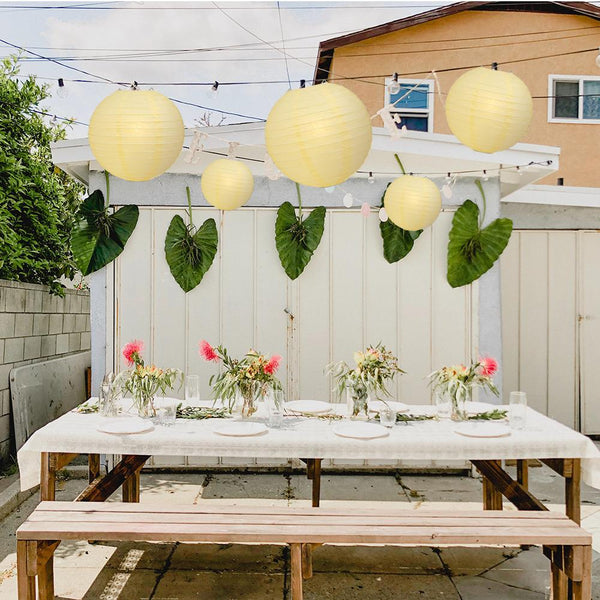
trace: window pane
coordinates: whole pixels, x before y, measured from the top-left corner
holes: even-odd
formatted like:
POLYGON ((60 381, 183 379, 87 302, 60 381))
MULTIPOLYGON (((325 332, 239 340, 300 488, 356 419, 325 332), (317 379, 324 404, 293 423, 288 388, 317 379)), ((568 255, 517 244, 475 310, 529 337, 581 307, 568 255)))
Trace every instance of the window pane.
POLYGON ((429 93, 429 86, 426 84, 415 86, 409 83, 402 83, 400 86, 400 91, 396 94, 391 95, 390 102, 396 108, 423 109, 427 110, 429 105, 428 101, 429 93), (399 101, 395 103, 398 99, 399 101))
POLYGON ((600 81, 584 81, 583 86, 583 91, 584 95, 583 102, 583 119, 600 119, 600 81))
POLYGON ((398 128, 405 126, 408 130, 428 132, 428 117, 424 115, 423 116, 417 115, 401 115, 401 122, 396 124, 398 128))
POLYGON ((554 93, 555 97, 554 102, 554 117, 561 118, 578 118, 578 101, 579 85, 577 81, 572 82, 556 81, 554 84, 554 93))

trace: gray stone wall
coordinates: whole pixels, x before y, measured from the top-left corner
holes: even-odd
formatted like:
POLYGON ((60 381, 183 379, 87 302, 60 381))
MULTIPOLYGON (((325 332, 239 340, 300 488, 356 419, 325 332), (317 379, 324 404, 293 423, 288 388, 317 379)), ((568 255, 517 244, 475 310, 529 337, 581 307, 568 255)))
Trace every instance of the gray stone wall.
POLYGON ((81 351, 90 349, 90 303, 88 291, 66 290, 64 299, 50 294, 45 286, 0 280, 0 460, 7 457, 11 449, 11 407, 9 387, 9 373, 13 367, 39 362, 81 351))

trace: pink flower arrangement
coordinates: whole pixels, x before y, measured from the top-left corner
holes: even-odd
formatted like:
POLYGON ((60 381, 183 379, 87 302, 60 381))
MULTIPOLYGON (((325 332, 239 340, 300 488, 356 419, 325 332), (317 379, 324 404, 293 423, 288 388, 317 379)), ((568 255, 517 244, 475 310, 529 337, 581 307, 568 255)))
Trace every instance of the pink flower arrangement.
POLYGON ((144 348, 144 342, 139 340, 135 340, 128 343, 124 346, 122 350, 122 354, 129 366, 138 365, 142 365, 143 367, 143 362, 141 354, 144 348))
POLYGON ((273 355, 269 360, 264 367, 264 372, 268 374, 272 375, 276 372, 279 367, 282 357, 279 355, 273 355))
POLYGON ((202 340, 199 345, 199 352, 203 359, 208 361, 219 362, 219 356, 215 350, 206 340, 202 340))
POLYGON ((498 368, 498 363, 494 358, 490 357, 484 357, 479 360, 479 362, 482 368, 482 375, 486 377, 492 377, 496 372, 498 368))

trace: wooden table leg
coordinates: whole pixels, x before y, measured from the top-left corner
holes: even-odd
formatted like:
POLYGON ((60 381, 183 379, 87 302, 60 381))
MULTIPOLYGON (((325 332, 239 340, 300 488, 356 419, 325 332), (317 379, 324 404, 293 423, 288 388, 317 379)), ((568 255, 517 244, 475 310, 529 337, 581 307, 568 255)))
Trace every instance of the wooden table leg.
POLYGON ((18 600, 35 600, 36 592, 36 584, 35 575, 28 575, 28 557, 27 546, 28 542, 25 540, 17 540, 17 576, 18 600))
POLYGON ((313 574, 312 565, 312 544, 306 543, 302 545, 302 575, 304 579, 308 579, 312 578, 313 574))
POLYGON ((88 483, 92 483, 95 479, 99 477, 100 473, 100 454, 88 454, 88 483))
MULTIPOLYGON (((491 480, 482 473, 483 499, 483 506, 484 510, 502 510, 502 493, 497 489, 492 480, 491 480)), ((500 466, 502 462, 497 460, 495 461, 485 461, 489 463, 494 463, 500 466)))
POLYGON ((129 478, 125 480, 122 486, 122 498, 123 502, 140 502, 140 470, 136 470, 129 478))
POLYGON ((301 544, 291 543, 291 596, 292 600, 302 600, 303 596, 302 560, 302 551, 301 544))
POLYGON ((55 501, 55 491, 56 473, 54 457, 52 453, 41 453, 41 468, 40 491, 40 497, 41 501, 55 501))
POLYGON ((580 524, 581 520, 581 459, 572 459, 572 472, 570 477, 565 477, 565 489, 566 515, 577 524, 580 524))
POLYGON ((322 459, 313 459, 314 464, 313 468, 312 491, 312 507, 320 507, 320 495, 321 473, 321 467, 322 459))
POLYGON ((517 459, 517 481, 524 489, 528 489, 528 459, 517 459))

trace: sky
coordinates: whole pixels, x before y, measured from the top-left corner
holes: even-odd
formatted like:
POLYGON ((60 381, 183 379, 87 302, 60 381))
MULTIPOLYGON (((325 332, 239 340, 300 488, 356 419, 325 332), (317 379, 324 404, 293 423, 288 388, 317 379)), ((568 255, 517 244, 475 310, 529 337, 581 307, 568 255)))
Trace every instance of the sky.
MULTIPOLYGON (((87 75, 25 52, 21 52, 21 75, 34 74, 50 86, 52 94, 42 105, 48 113, 87 123, 98 103, 119 87, 102 79, 126 83, 137 81, 143 89, 155 89, 170 97, 202 106, 206 109, 178 104, 186 126, 204 125, 207 112, 210 125, 252 121, 249 117, 265 119, 271 107, 290 87, 298 87, 300 79, 312 80, 319 41, 442 6, 447 3, 412 0, 336 2, 332 0, 312 2, 224 2, 159 2, 145 1, 131 2, 82 0, 41 2, 0 0, 0 55, 5 56, 18 52, 10 43, 92 74, 87 75), (209 85, 160 85, 167 83, 183 84, 216 81, 221 84, 215 94, 209 85), (58 77, 64 80, 64 93, 58 94, 58 77), (221 115, 218 110, 234 112, 241 116, 221 115), (241 85, 222 85, 228 82, 245 82, 241 85), (74 80, 89 80, 96 83, 79 83, 74 80)), ((87 137, 87 126, 76 124, 69 129, 68 138, 87 137)))

